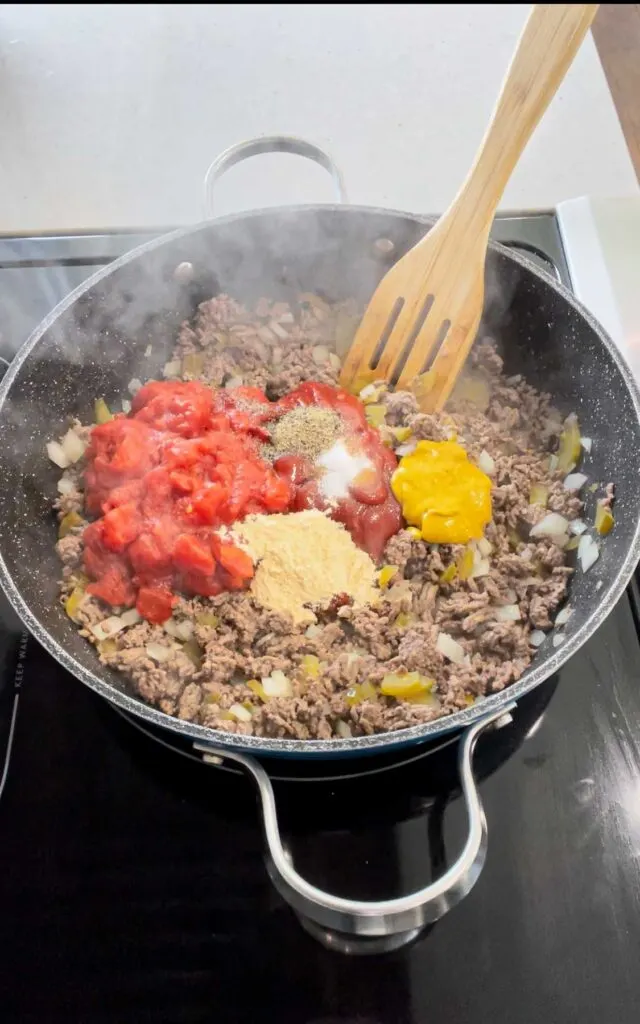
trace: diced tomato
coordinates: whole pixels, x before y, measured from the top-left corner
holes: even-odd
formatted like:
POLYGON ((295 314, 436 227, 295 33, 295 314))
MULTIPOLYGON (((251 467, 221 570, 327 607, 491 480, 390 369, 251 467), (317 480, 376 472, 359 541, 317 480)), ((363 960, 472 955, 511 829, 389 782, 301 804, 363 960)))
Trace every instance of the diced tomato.
POLYGON ((141 480, 134 480, 115 488, 109 492, 108 498, 102 504, 102 510, 105 514, 111 510, 123 505, 139 501, 143 491, 143 484, 141 480))
POLYGON ((176 541, 173 552, 173 562, 180 571, 186 573, 197 573, 207 576, 215 570, 215 561, 210 549, 199 538, 192 534, 182 534, 176 541))
POLYGON ((121 505, 109 511, 103 518, 102 540, 105 546, 115 552, 121 552, 137 537, 140 527, 140 519, 138 515, 137 506, 133 503, 121 505))
POLYGON ((87 592, 114 606, 132 606, 136 599, 136 592, 124 569, 117 566, 112 566, 102 575, 100 580, 90 583, 87 587, 87 592))
POLYGON ((134 570, 139 576, 146 576, 150 574, 156 574, 160 571, 165 570, 171 565, 171 558, 163 548, 158 539, 153 533, 149 532, 140 535, 129 547, 127 554, 134 570))
POLYGON ((166 587, 157 586, 155 587, 141 587, 138 592, 136 607, 142 617, 153 623, 160 624, 166 621, 171 615, 176 599, 166 587))
POLYGON ((223 568, 230 574, 240 579, 250 579, 254 573, 254 569, 252 560, 246 552, 232 544, 226 543, 222 543, 219 550, 218 559, 223 568))
POLYGON ((211 483, 206 489, 194 496, 192 502, 194 513, 202 523, 213 525, 219 522, 219 510, 226 497, 225 489, 219 484, 215 483, 211 483))
POLYGON ((197 436, 205 430, 210 420, 213 407, 213 397, 211 389, 198 382, 166 381, 168 382, 152 382, 144 386, 136 394, 132 407, 132 411, 136 419, 152 425, 157 429, 189 438, 197 436))
POLYGON ((288 507, 292 497, 293 489, 286 479, 280 477, 274 473, 270 472, 265 477, 262 488, 262 498, 266 511, 271 513, 284 512, 288 507))
POLYGON ((169 474, 170 482, 174 490, 180 494, 188 494, 193 491, 196 481, 193 475, 179 471, 174 471, 169 474))
POLYGON ((188 593, 192 593, 199 596, 208 597, 218 596, 225 588, 216 576, 204 576, 197 573, 186 573, 181 578, 180 582, 181 588, 188 593))

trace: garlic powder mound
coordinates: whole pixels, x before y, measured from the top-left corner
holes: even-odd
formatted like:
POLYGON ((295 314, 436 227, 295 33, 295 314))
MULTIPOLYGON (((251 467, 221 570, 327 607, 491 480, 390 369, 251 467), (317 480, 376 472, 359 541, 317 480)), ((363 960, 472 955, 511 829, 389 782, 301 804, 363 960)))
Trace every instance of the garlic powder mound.
POLYGON ((356 607, 377 603, 379 592, 376 586, 376 566, 368 554, 356 546, 344 526, 330 519, 319 510, 306 510, 290 514, 254 515, 235 525, 232 532, 234 540, 248 552, 257 566, 250 590, 255 600, 263 606, 291 617, 296 624, 316 622, 316 617, 307 604, 326 607, 335 595, 348 594, 356 607))

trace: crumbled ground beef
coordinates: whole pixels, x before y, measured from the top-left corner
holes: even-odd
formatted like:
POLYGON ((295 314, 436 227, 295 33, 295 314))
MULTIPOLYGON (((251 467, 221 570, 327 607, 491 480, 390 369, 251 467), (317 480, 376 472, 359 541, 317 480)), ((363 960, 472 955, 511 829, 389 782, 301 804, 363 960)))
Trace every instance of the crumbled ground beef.
MULTIPOLYGON (((398 569, 377 605, 356 610, 347 604, 318 615, 318 626, 306 629, 257 604, 247 594, 227 593, 210 600, 180 598, 172 621, 193 623, 193 636, 186 646, 161 628, 143 621, 119 633, 111 642, 97 644, 101 661, 129 676, 138 695, 167 713, 227 732, 302 739, 328 739, 337 735, 362 735, 404 728, 453 712, 519 679, 535 653, 528 640, 532 629, 551 629, 554 613, 565 596, 570 573, 563 549, 549 540, 529 538, 530 529, 551 509, 571 520, 582 512, 580 497, 562 487, 562 474, 549 472, 550 441, 561 431, 561 416, 551 407, 549 396, 535 391, 520 376, 506 377, 494 345, 486 340, 477 343, 470 358, 470 370, 482 383, 483 403, 461 391, 441 416, 420 413, 414 396, 406 392, 386 393, 379 399, 386 407, 385 440, 397 446, 391 427, 409 426, 413 438, 438 441, 456 437, 474 461, 488 457, 493 462, 493 518, 484 535, 490 546, 485 575, 443 582, 442 574, 462 557, 463 546, 428 544, 404 529, 389 541, 382 561, 398 569), (358 686, 379 683, 387 673, 418 671, 434 680, 430 701, 423 704, 383 697, 358 700, 358 686), (249 683, 279 670, 286 674, 292 694, 261 701, 249 683), (466 652, 463 664, 454 664, 437 651, 437 639, 444 631, 466 652), (548 488, 547 509, 528 502, 533 483, 548 488), (518 606, 518 621, 501 621, 499 608, 518 606), (228 709, 242 704, 252 712, 249 721, 238 720, 228 709), (167 653, 160 663, 149 645, 161 645, 167 653), (319 659, 319 674, 310 666, 309 654, 319 659), (216 623, 200 621, 204 613, 216 615, 216 623)), ((331 307, 316 297, 304 297, 295 315, 286 304, 262 300, 251 315, 226 295, 202 303, 193 323, 183 325, 171 362, 181 362, 185 379, 200 378, 215 386, 258 385, 273 399, 309 379, 335 384, 339 373, 340 317, 346 312, 353 318, 352 306, 331 307)), ((76 584, 81 561, 83 527, 77 527, 56 545, 64 567, 60 598, 64 600, 76 584)), ((64 492, 54 502, 60 519, 69 511, 82 512, 82 464, 64 472, 64 492)), ((96 643, 90 628, 115 611, 88 597, 76 617, 82 633, 96 643)), ((604 504, 612 504, 613 484, 606 487, 604 504)))

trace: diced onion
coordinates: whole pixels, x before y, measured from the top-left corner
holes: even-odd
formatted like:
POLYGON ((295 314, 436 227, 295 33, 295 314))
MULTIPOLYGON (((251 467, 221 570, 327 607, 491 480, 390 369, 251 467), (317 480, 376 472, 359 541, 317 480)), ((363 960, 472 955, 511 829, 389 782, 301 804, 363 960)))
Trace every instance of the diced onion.
POLYGON ((369 398, 378 397, 378 389, 374 386, 375 385, 371 383, 362 388, 359 394, 359 398, 364 402, 369 398))
POLYGON ((411 455, 417 446, 417 441, 413 440, 402 444, 398 446, 395 450, 396 455, 401 457, 407 455, 411 455))
POLYGON ((276 670, 269 676, 263 677, 261 681, 265 694, 269 697, 290 696, 292 692, 291 682, 282 671, 276 670))
POLYGON ((558 467, 559 460, 558 455, 552 454, 549 459, 549 468, 550 472, 555 472, 558 467))
POLYGON ((305 630, 305 634, 308 638, 312 639, 318 637, 322 631, 320 627, 314 624, 312 624, 305 630))
POLYGON ((318 345, 313 347, 311 354, 313 360, 316 365, 320 366, 326 363, 329 358, 329 350, 326 346, 318 345))
POLYGON ((229 713, 231 715, 239 721, 244 722, 250 722, 252 716, 250 711, 241 704, 236 703, 230 706, 229 713))
POLYGON ((564 479, 564 489, 571 491, 579 491, 586 482, 588 478, 584 473, 571 473, 564 479))
POLYGON ((589 534, 584 534, 580 539, 578 550, 578 558, 583 572, 587 572, 597 560, 599 556, 599 549, 597 544, 589 534))
POLYGON ((224 385, 225 389, 231 389, 236 388, 242 386, 244 382, 242 377, 236 376, 228 379, 224 385))
POLYGON ((479 469, 489 476, 495 472, 495 463, 493 459, 486 450, 483 449, 480 453, 477 463, 479 469))
POLYGON ((520 620, 521 616, 519 606, 515 604, 499 606, 495 611, 495 617, 498 621, 507 622, 511 621, 514 622, 520 620))
POLYGON ((106 619, 90 627, 91 631, 97 639, 102 641, 119 633, 127 624, 122 621, 122 617, 118 616, 111 616, 106 619))
POLYGON ((489 559, 481 556, 476 547, 473 554, 473 566, 470 574, 471 578, 480 578, 488 575, 490 571, 490 564, 489 559))
POLYGON ((444 632, 439 632, 435 645, 435 649, 454 664, 463 664, 465 660, 465 652, 463 647, 448 634, 444 632))
POLYGON ((128 414, 131 410, 131 402, 124 398, 121 402, 121 406, 123 413, 128 414))
POLYGON ((172 653, 170 648, 157 643, 148 643, 145 649, 148 656, 156 662, 161 663, 169 659, 172 653))
POLYGON ((575 519, 569 523, 569 531, 574 535, 578 536, 582 534, 586 531, 587 525, 583 521, 579 519, 575 519))
POLYGON ((492 545, 486 538, 482 537, 476 543, 479 552, 481 556, 486 557, 491 554, 492 550, 492 545))
POLYGON ((87 445, 72 427, 64 436, 61 441, 61 445, 68 459, 71 464, 76 463, 84 454, 87 445))
POLYGON ((181 361, 177 360, 166 362, 163 368, 163 377, 168 378, 177 377, 181 374, 182 366, 181 361))
POLYGON ((554 623, 556 627, 566 624, 572 614, 572 610, 569 606, 565 606, 557 615, 554 623))
POLYGON ((126 611, 119 616, 123 626, 128 627, 136 624, 141 621, 141 616, 135 608, 133 608, 126 611))
POLYGON ((587 437, 581 437, 581 445, 584 450, 588 453, 590 453, 592 449, 593 442, 591 438, 587 437))
POLYGON ((539 647, 544 641, 546 636, 544 632, 540 630, 534 630, 530 635, 529 640, 530 644, 535 647, 539 647))
POLYGON ((344 720, 338 719, 335 724, 335 731, 336 735, 343 739, 347 739, 352 737, 352 732, 350 726, 344 720))
POLYGON ((565 638, 563 633, 555 633, 552 638, 552 643, 553 647, 559 647, 563 643, 565 638))
POLYGON ((137 378, 133 378, 128 385, 128 390, 131 395, 135 395, 138 390, 142 387, 142 382, 137 378))
POLYGON ((70 464, 70 460, 65 450, 59 442, 53 441, 47 443, 46 448, 49 459, 57 466, 62 469, 68 468, 70 464))
POLYGON ((59 494, 64 495, 68 495, 72 493, 76 488, 75 484, 70 478, 61 477, 57 484, 57 489, 59 494))
POLYGON ((556 538, 561 537, 566 534, 569 524, 568 520, 558 513, 552 512, 544 516, 542 520, 533 527, 530 532, 530 537, 543 537, 556 538))

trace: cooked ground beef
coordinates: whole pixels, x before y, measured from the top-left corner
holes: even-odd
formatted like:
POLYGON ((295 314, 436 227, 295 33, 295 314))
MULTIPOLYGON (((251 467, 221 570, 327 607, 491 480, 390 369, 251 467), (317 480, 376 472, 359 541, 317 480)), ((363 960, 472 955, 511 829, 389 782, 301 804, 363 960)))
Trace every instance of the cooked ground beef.
MULTIPOLYGON (((488 456, 493 463, 493 519, 485 533, 491 548, 486 575, 442 582, 446 569, 461 558, 463 546, 430 545, 403 530, 388 542, 383 561, 398 568, 378 606, 355 610, 348 604, 319 614, 319 625, 306 629, 257 604, 244 593, 227 593, 212 599, 179 599, 172 624, 193 623, 193 635, 187 643, 160 627, 143 621, 98 644, 90 628, 114 612, 93 598, 85 598, 76 617, 83 634, 98 646, 100 661, 129 675, 137 694, 166 713, 229 732, 317 740, 395 730, 449 714, 519 679, 535 652, 529 641, 531 629, 551 629, 553 615, 564 597, 571 572, 565 564, 565 551, 550 541, 528 537, 531 527, 551 509, 572 520, 582 509, 580 498, 562 487, 562 474, 549 471, 549 445, 563 426, 547 395, 536 392, 520 376, 506 377, 494 345, 485 339, 474 346, 469 368, 481 383, 481 401, 461 389, 442 416, 422 414, 410 392, 386 393, 379 399, 386 407, 385 438, 398 445, 389 427, 408 426, 416 439, 442 440, 456 436, 474 461, 488 456), (435 680, 431 701, 423 705, 381 696, 359 701, 359 686, 379 683, 386 674, 417 670, 435 680), (284 671, 290 683, 291 695, 261 701, 247 682, 284 671), (459 643, 466 655, 463 664, 453 664, 435 646, 442 631, 459 643), (532 484, 548 487, 548 509, 528 503, 532 484), (500 621, 498 609, 518 605, 519 621, 500 621), (228 709, 241 704, 251 711, 250 721, 238 720, 228 709), (309 654, 319 659, 319 674, 310 667, 309 654), (158 662, 156 646, 167 652, 158 662)), ((183 326, 169 367, 181 366, 185 379, 199 378, 215 386, 258 385, 273 399, 308 379, 336 383, 343 351, 345 318, 354 325, 350 304, 332 307, 317 297, 303 297, 295 316, 286 304, 262 300, 251 315, 230 297, 221 296, 201 304, 194 322, 183 326)), ((83 527, 77 527, 56 545, 64 566, 60 597, 64 602, 78 582, 83 527)), ((54 503, 59 517, 82 510, 81 465, 63 473, 63 492, 54 503)), ((604 501, 610 505, 614 488, 609 484, 604 501)))

